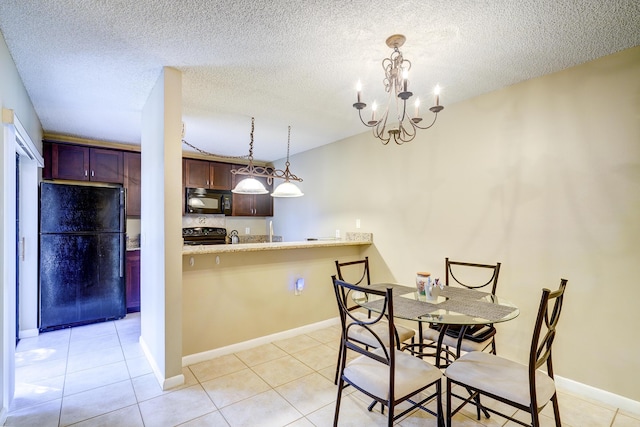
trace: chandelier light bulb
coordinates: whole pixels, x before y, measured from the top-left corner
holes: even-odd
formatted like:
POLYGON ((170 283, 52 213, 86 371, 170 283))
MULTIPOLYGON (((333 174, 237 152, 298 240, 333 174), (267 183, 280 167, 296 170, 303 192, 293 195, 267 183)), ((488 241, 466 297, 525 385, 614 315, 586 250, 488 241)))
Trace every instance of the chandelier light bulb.
POLYGON ((439 106, 439 96, 441 92, 441 89, 439 85, 435 85, 437 86, 434 88, 435 101, 435 105, 438 106, 439 106))
POLYGON ((420 99, 418 98, 416 98, 415 105, 415 115, 416 117, 419 116, 420 99))

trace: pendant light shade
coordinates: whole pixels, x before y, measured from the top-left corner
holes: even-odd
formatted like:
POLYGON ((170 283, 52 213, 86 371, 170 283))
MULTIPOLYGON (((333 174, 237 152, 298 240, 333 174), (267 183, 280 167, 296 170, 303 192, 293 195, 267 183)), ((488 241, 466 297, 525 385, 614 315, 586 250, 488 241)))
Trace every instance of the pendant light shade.
POLYGON ((262 183, 252 176, 250 176, 240 181, 232 191, 233 193, 242 194, 264 194, 268 193, 268 192, 262 183))
POLYGON ((273 197, 300 197, 304 195, 300 189, 294 184, 288 181, 285 181, 276 187, 275 191, 270 195, 273 197))

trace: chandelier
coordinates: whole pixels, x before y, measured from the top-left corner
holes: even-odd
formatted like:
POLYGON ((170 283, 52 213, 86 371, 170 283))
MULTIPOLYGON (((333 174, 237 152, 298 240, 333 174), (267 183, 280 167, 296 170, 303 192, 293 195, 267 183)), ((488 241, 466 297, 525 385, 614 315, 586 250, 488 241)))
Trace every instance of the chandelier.
POLYGON ((386 45, 394 50, 390 55, 381 62, 386 76, 383 81, 388 97, 387 105, 383 113, 376 119, 377 103, 373 102, 371 109, 371 120, 365 121, 362 116, 362 110, 368 105, 360 100, 362 89, 360 81, 357 86, 357 102, 352 105, 357 109, 361 122, 366 126, 371 128, 375 137, 380 139, 385 146, 392 140, 398 145, 412 141, 415 137, 418 129, 429 129, 435 124, 438 113, 445 108, 439 104, 440 89, 437 85, 434 91, 435 103, 429 110, 434 114, 432 122, 428 125, 420 125, 423 119, 420 115, 420 100, 416 99, 413 117, 407 110, 407 102, 414 94, 408 90, 408 73, 411 68, 411 62, 404 58, 399 48, 405 43, 406 39, 404 35, 396 34, 387 38, 386 45), (395 118, 392 112, 391 121, 388 123, 390 109, 395 113, 395 118))
POLYGON ((285 170, 274 169, 253 165, 253 158, 254 126, 254 118, 252 117, 251 125, 249 154, 248 156, 249 164, 245 167, 230 170, 232 174, 243 175, 248 175, 248 177, 240 181, 232 191, 233 193, 242 194, 265 194, 269 192, 260 181, 255 177, 262 177, 266 178, 267 183, 271 184, 274 178, 284 179, 286 181, 279 185, 271 195, 273 197, 298 197, 304 195, 295 184, 289 181, 297 181, 299 182, 304 181, 290 172, 289 168, 290 164, 289 159, 290 133, 291 128, 289 125, 289 136, 287 150, 287 157, 285 170))

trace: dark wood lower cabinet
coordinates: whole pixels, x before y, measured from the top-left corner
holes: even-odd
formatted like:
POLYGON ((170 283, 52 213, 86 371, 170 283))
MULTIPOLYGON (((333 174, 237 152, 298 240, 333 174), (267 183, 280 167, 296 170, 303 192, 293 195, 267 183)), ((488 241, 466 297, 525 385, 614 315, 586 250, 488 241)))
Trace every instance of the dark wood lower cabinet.
POLYGON ((127 313, 140 312, 140 250, 131 250, 126 252, 126 297, 127 313))

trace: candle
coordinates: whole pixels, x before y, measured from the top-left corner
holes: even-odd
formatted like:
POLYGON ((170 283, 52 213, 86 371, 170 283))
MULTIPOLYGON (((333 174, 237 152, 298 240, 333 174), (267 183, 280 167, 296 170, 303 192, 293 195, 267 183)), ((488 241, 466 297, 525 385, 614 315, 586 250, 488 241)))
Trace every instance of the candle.
POLYGON ((404 69, 403 72, 403 84, 404 90, 406 93, 407 89, 408 73, 408 69, 404 69))
POLYGON ((415 117, 418 117, 419 115, 419 111, 420 101, 418 97, 415 102, 415 117))
POLYGON ((434 88, 435 100, 435 105, 438 106, 439 104, 439 96, 441 89, 439 85, 438 85, 434 88))
POLYGON ((377 108, 377 105, 375 101, 374 101, 372 105, 372 121, 375 121, 375 112, 377 108))
POLYGON ((360 103, 361 101, 361 94, 362 86, 361 81, 358 81, 356 86, 357 94, 357 102, 360 103))

